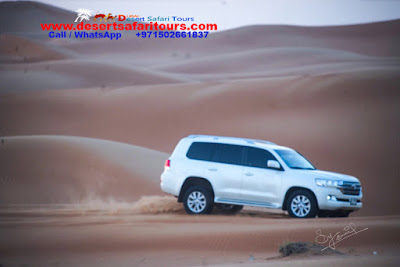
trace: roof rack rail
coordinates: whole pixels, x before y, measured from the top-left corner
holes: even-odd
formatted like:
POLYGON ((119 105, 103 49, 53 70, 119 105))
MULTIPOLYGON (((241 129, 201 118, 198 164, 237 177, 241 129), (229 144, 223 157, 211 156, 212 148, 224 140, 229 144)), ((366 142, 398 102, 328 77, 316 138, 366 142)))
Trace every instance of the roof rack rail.
POLYGON ((251 144, 258 143, 260 143, 272 145, 276 145, 277 144, 270 141, 265 140, 251 139, 235 137, 220 136, 208 135, 190 135, 187 137, 191 138, 202 137, 208 137, 212 138, 216 140, 219 138, 225 138, 239 140, 243 140, 251 144))

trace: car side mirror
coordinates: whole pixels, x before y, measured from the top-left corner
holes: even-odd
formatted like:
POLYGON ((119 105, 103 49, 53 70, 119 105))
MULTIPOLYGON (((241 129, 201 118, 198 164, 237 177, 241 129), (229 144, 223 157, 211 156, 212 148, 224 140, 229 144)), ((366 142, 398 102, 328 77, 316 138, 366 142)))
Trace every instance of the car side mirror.
POLYGON ((268 160, 267 163, 268 168, 281 169, 281 166, 279 162, 275 160, 268 160))

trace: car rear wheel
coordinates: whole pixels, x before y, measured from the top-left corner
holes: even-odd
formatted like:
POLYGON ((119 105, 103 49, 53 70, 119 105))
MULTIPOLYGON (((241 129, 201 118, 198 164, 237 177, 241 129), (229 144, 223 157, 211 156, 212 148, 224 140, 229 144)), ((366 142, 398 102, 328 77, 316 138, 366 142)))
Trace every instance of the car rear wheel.
POLYGON ((187 213, 192 214, 207 214, 211 213, 213 206, 213 200, 212 193, 208 190, 207 189, 200 186, 193 186, 186 190, 186 191, 184 195, 183 202, 184 207, 187 213))
POLYGON ((290 216, 296 218, 314 218, 318 213, 318 211, 317 202, 313 194, 306 190, 305 190, 299 189, 301 190, 297 190, 290 194, 287 203, 287 209, 290 216))

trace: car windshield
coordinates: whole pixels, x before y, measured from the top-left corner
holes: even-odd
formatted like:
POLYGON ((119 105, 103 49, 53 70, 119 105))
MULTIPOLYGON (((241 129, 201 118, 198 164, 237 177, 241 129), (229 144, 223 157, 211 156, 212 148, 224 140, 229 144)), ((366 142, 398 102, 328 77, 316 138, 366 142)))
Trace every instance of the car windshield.
POLYGON ((304 157, 299 153, 293 150, 289 150, 284 149, 280 150, 275 150, 276 152, 290 168, 295 169, 300 169, 315 170, 315 167, 304 157))

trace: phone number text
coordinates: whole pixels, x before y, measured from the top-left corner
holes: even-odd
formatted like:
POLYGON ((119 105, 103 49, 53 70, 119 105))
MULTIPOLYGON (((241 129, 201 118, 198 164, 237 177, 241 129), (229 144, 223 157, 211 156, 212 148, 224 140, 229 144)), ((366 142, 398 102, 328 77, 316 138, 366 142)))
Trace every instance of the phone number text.
POLYGON ((208 31, 200 32, 194 32, 196 31, 190 32, 184 32, 164 31, 143 31, 136 33, 136 36, 140 38, 207 38, 207 37, 209 33, 208 31))

